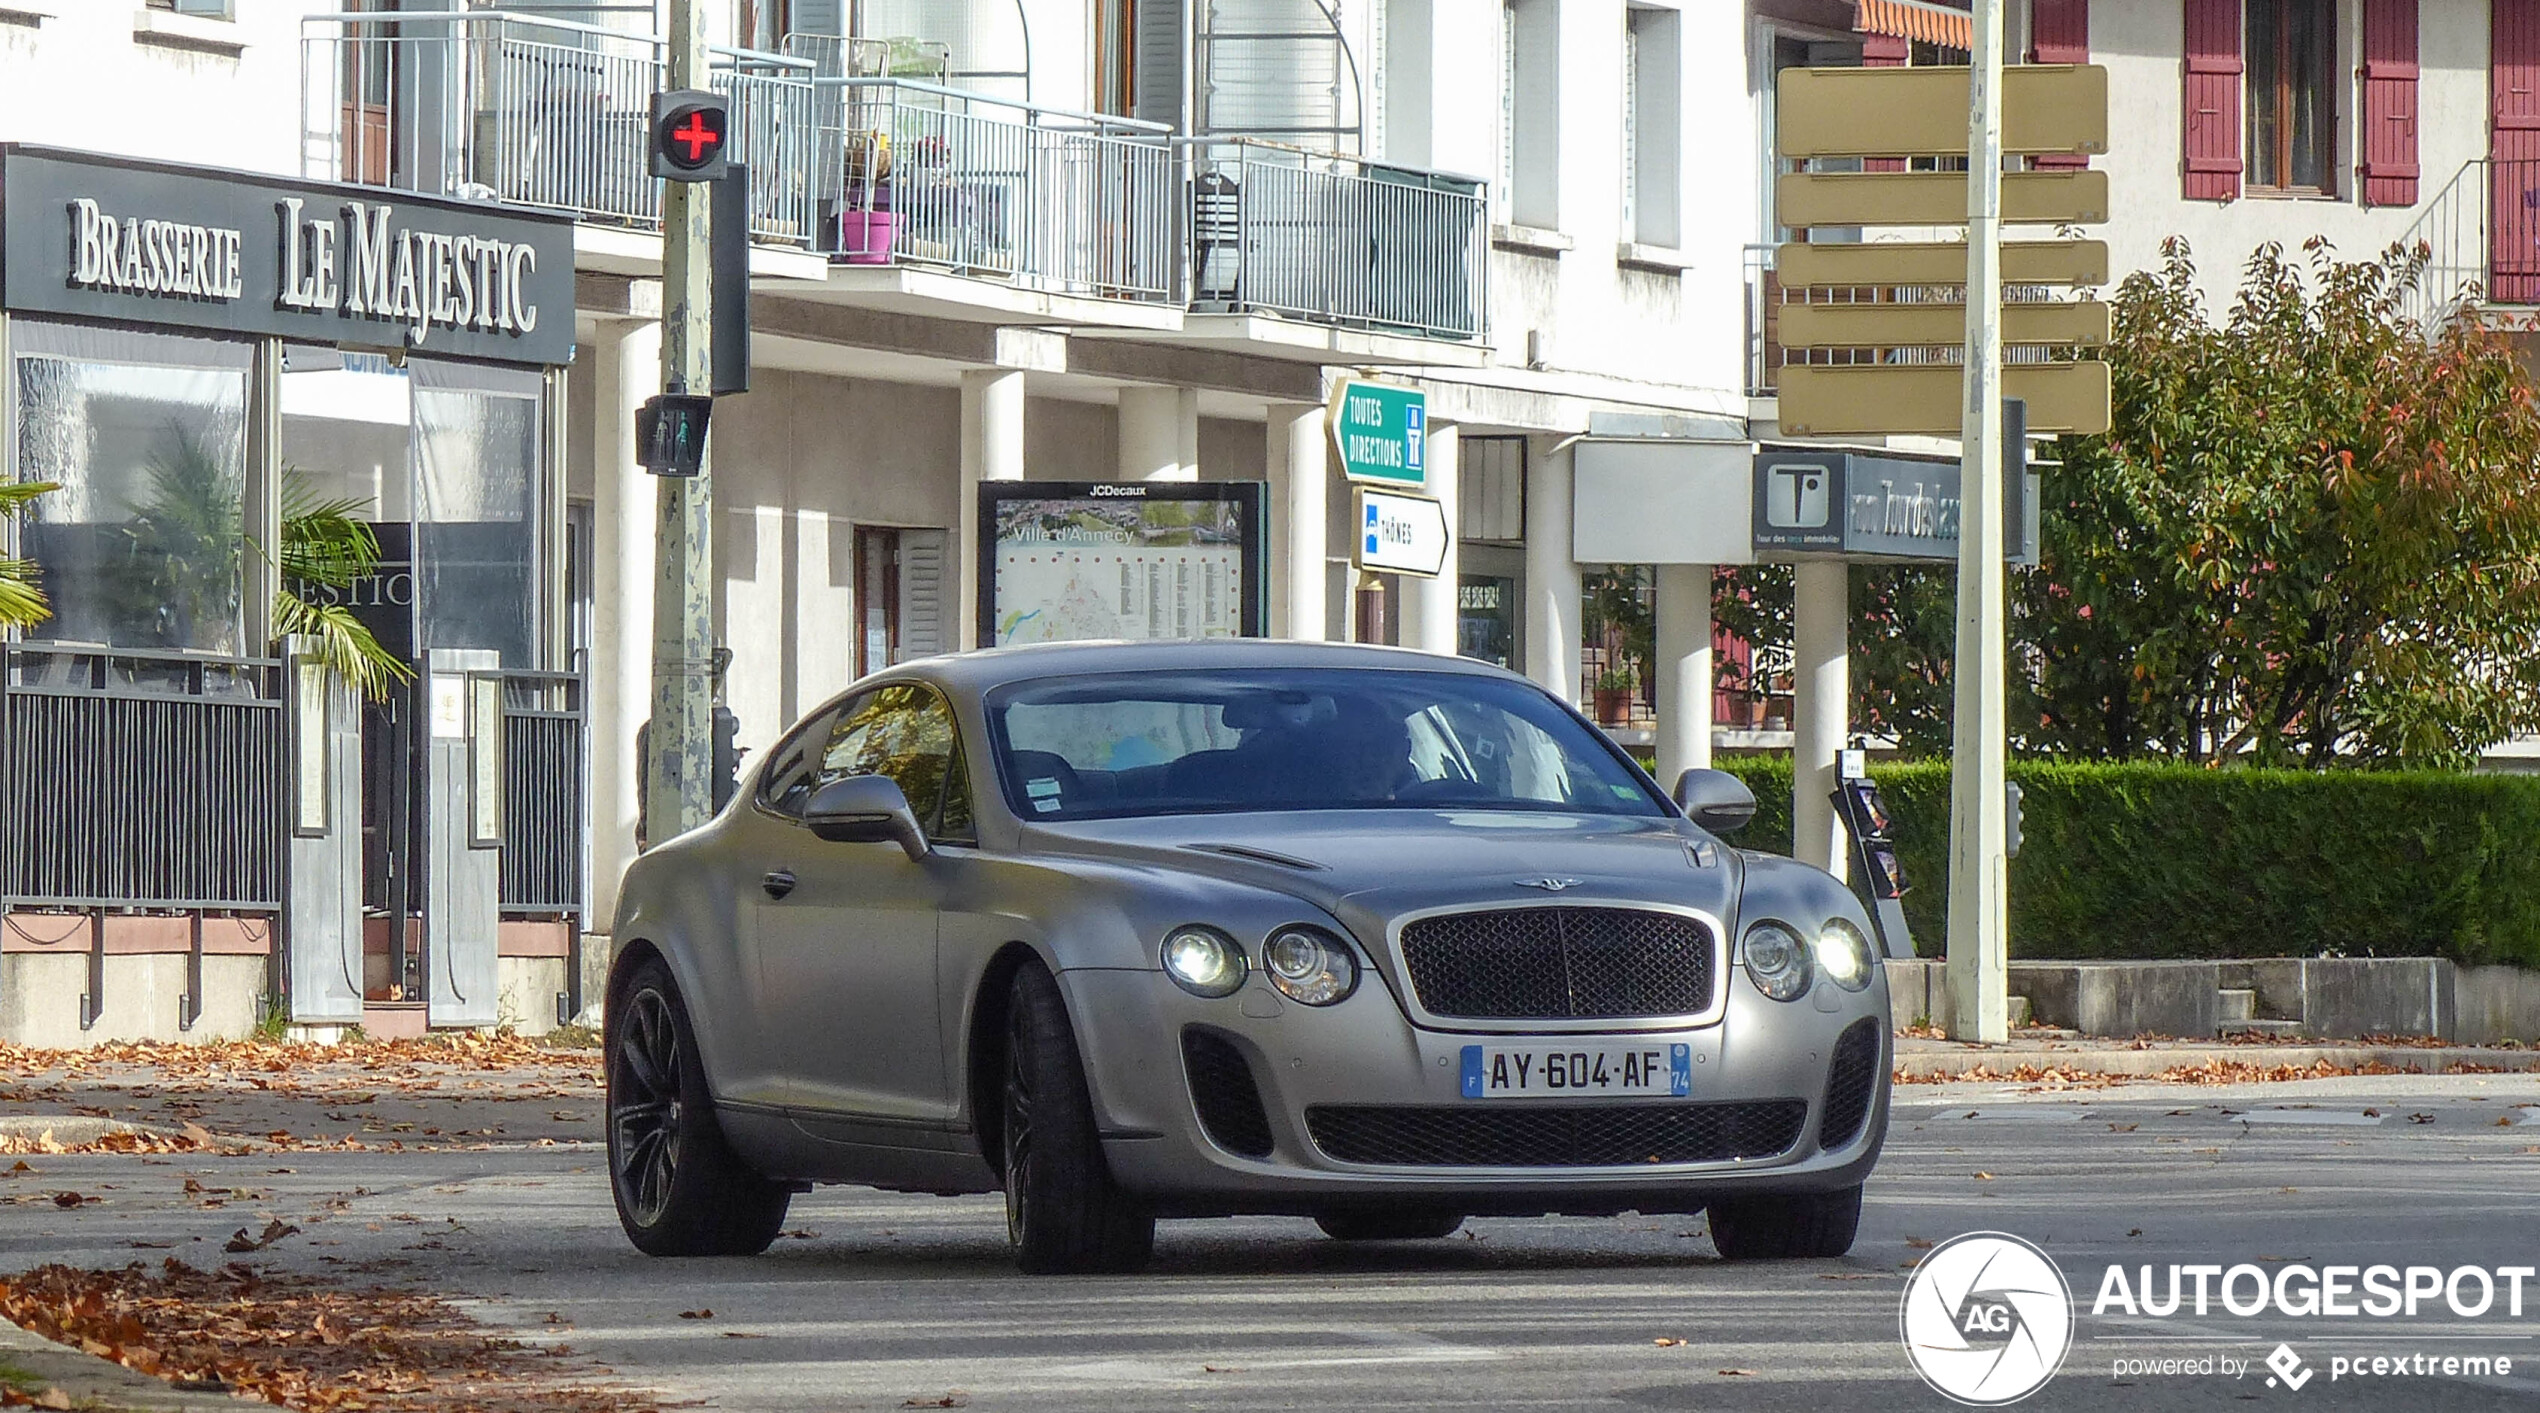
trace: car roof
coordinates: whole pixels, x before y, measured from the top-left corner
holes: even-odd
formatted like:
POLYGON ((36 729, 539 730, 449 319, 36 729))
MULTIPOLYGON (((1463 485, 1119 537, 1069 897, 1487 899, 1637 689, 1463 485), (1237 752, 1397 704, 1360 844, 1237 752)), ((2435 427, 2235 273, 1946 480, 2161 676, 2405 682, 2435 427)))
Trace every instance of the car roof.
POLYGON ((1385 646, 1241 638, 1199 640, 1078 642, 999 647, 921 660, 893 669, 889 676, 921 675, 968 694, 978 694, 1008 682, 1069 675, 1181 670, 1288 668, 1369 668, 1514 678, 1518 675, 1476 660, 1385 646))

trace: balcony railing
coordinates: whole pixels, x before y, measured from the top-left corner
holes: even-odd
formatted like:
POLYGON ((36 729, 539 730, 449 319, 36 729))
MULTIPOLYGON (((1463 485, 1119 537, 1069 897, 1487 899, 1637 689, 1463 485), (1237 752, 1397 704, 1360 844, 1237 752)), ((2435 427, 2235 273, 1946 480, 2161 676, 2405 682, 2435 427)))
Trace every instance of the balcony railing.
MULTIPOLYGON (((532 13, 476 10, 315 16, 305 20, 302 47, 303 171, 312 177, 440 195, 483 198, 571 212, 582 219, 658 230, 661 184, 647 173, 646 132, 650 95, 665 86, 665 44, 657 38, 532 13)), ((802 245, 810 236, 807 136, 811 130, 810 61, 720 48, 713 52, 712 86, 732 101, 731 159, 750 165, 752 232, 759 240, 802 245)))
POLYGON ((2432 324, 2474 306, 2499 306, 2521 310, 2540 305, 2540 160, 2479 158, 2464 164, 2400 240, 2404 245, 2425 247, 2426 265, 2407 305, 2411 313, 2432 324))
POLYGON ((1487 334, 1487 201, 1482 182, 1475 180, 1253 141, 1199 139, 1183 144, 1188 156, 1188 203, 1183 215, 1190 261, 1188 302, 1196 310, 1275 313, 1309 320, 1460 341, 1478 340, 1487 334))
MULTIPOLYGON (((752 236, 858 264, 923 266, 1048 293, 1245 312, 1467 343, 1487 336, 1487 201, 1480 181, 1242 139, 1176 140, 1158 125, 1010 101, 904 76, 857 77, 832 56, 715 50, 712 84, 733 99, 732 159, 749 164, 752 236)), ((665 43, 658 38, 529 12, 490 10, 331 14, 305 20, 302 51, 303 170, 313 177, 400 190, 500 201, 567 212, 587 222, 659 229, 661 183, 647 173, 648 99, 665 82, 665 43)))
POLYGON ((1151 302, 1176 299, 1172 237, 1173 151, 1161 126, 987 98, 944 86, 901 79, 814 79, 822 121, 815 136, 820 226, 816 247, 852 264, 922 264, 1052 292, 1151 302))

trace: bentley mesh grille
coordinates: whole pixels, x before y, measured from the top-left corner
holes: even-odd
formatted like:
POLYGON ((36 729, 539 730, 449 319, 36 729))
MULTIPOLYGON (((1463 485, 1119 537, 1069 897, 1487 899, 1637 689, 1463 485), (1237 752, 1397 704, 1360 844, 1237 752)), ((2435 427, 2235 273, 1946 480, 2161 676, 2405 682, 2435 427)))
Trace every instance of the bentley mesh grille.
POLYGON ((1559 1168, 1684 1163, 1766 1158, 1786 1152, 1797 1142, 1808 1108, 1801 1099, 1756 1102, 1535 1107, 1413 1107, 1319 1106, 1308 1109, 1307 1128, 1318 1149, 1339 1162, 1394 1166, 1559 1168))
POLYGON ((1215 1145, 1237 1155, 1256 1158, 1269 1156, 1274 1144, 1264 1104, 1248 1062, 1234 1044, 1222 1036, 1194 1026, 1183 1031, 1183 1050, 1187 1077, 1195 1108, 1204 1132, 1215 1145))
POLYGON ((1845 1146, 1857 1136, 1869 1111, 1876 1086, 1879 1051, 1878 1021, 1867 1018, 1855 1022, 1840 1036, 1831 1059, 1818 1146, 1829 1150, 1845 1146))
POLYGON ((1677 913, 1614 907, 1532 907, 1446 914, 1414 920, 1401 928, 1401 952, 1422 1005, 1434 1016, 1477 1019, 1608 1019, 1699 1014, 1711 1007, 1715 985, 1713 940, 1703 924, 1677 913))

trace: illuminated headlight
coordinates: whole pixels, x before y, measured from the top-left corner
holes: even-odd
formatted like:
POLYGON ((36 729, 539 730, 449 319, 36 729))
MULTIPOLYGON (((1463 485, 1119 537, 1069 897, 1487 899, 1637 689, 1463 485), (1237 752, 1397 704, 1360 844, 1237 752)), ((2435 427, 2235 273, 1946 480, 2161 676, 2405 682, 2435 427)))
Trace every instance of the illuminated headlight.
POLYGON ((1229 996, 1241 988, 1248 972, 1244 951, 1229 937, 1213 929, 1199 926, 1185 926, 1170 933, 1164 940, 1161 955, 1164 969, 1180 987, 1198 996, 1213 998, 1229 996))
POLYGON ((1877 962, 1869 940, 1856 926, 1841 918, 1828 921, 1816 939, 1816 963, 1830 979, 1845 990, 1858 991, 1866 988, 1877 962))
POLYGON ((1792 929, 1778 922, 1758 922, 1746 932, 1743 950, 1745 966, 1758 989, 1777 1001, 1793 1001, 1807 993, 1813 977, 1808 947, 1792 929))
POLYGON ((1292 925, 1271 934, 1263 948, 1263 963, 1273 986, 1288 998, 1309 1006, 1329 1006, 1349 997, 1358 983, 1359 970, 1355 955, 1347 945, 1319 929, 1292 925))

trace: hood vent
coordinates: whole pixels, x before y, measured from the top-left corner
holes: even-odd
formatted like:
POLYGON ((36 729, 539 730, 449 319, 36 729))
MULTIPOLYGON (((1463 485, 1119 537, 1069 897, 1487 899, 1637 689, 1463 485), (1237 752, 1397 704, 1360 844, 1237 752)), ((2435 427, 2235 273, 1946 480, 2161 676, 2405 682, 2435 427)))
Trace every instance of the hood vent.
POLYGON ((1253 846, 1227 843, 1192 843, 1183 845, 1184 849, 1215 854, 1302 871, 1328 871, 1328 866, 1303 858, 1253 846))

